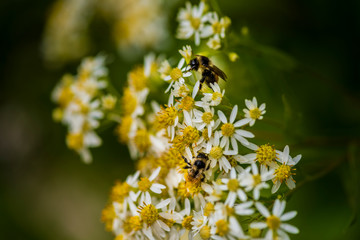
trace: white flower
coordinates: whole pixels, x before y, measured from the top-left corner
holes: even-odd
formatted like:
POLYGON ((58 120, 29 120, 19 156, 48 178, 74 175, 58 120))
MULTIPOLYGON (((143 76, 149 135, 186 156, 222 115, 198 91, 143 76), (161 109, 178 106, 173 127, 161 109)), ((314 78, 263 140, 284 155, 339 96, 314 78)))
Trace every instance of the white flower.
POLYGON ((249 119, 250 121, 249 125, 252 126, 253 126, 256 120, 259 119, 259 120, 263 119, 263 117, 262 115, 266 113, 265 108, 265 103, 261 104, 259 108, 258 105, 256 97, 253 97, 252 101, 247 99, 246 98, 245 103, 248 109, 243 109, 243 110, 245 114, 245 118, 249 119))
POLYGON ((97 147, 101 145, 102 141, 94 131, 87 131, 83 132, 72 132, 68 133, 66 140, 68 147, 78 152, 85 163, 89 163, 92 161, 92 157, 90 152, 88 148, 97 147))
POLYGON ((273 208, 271 215, 268 210, 262 203, 258 202, 255 203, 256 207, 261 214, 266 218, 266 222, 254 222, 250 224, 250 227, 260 229, 268 228, 269 229, 265 235, 265 239, 275 240, 277 236, 281 237, 283 239, 290 239, 286 232, 294 234, 298 234, 299 230, 295 227, 289 224, 283 222, 291 219, 295 217, 298 212, 295 211, 288 212, 284 214, 283 213, 287 202, 276 199, 273 208))
POLYGON ((273 182, 274 184, 272 188, 272 193, 275 193, 280 187, 281 185, 284 180, 289 189, 291 189, 295 188, 295 181, 292 177, 292 175, 294 175, 292 167, 297 164, 300 160, 302 156, 298 154, 295 158, 291 158, 289 155, 289 147, 287 146, 286 145, 283 152, 277 151, 279 157, 278 161, 281 163, 275 170, 273 182))
POLYGON ((195 119, 192 121, 197 125, 197 129, 200 131, 201 131, 206 127, 208 132, 208 136, 210 139, 212 132, 212 131, 215 125, 214 114, 214 108, 210 108, 209 106, 204 106, 204 112, 200 111, 201 110, 194 109, 194 115, 195 119))
POLYGON ((206 15, 206 16, 211 25, 206 25, 208 26, 204 27, 201 33, 201 37, 204 38, 210 37, 212 35, 223 38, 225 37, 225 31, 226 27, 224 18, 223 17, 220 21, 218 15, 216 12, 211 12, 206 15))
POLYGON ((238 152, 238 148, 237 141, 238 141, 243 145, 249 145, 248 141, 245 137, 249 138, 253 138, 255 136, 250 132, 245 130, 239 129, 235 129, 246 125, 249 121, 249 119, 243 119, 239 120, 234 123, 235 120, 237 115, 238 110, 238 106, 236 105, 235 105, 232 110, 230 117, 228 121, 224 114, 221 110, 218 110, 218 115, 223 124, 221 127, 221 131, 222 135, 221 143, 222 145, 226 145, 226 149, 228 149, 230 145, 230 141, 233 148, 236 153, 238 152))
POLYGON ((221 43, 220 39, 218 35, 215 35, 215 36, 209 39, 207 43, 207 46, 212 49, 216 50, 220 49, 221 45, 221 43))
POLYGON ((265 168, 261 168, 261 170, 260 175, 257 165, 254 163, 251 165, 252 173, 251 175, 248 171, 245 171, 240 185, 244 187, 246 192, 253 190, 253 194, 254 200, 258 200, 260 196, 260 190, 263 188, 269 188, 269 185, 265 182, 269 180, 273 177, 274 170, 267 171, 267 169, 265 168))
POLYGON ((204 24, 206 20, 206 16, 203 16, 204 12, 205 5, 204 2, 200 2, 199 6, 191 6, 191 3, 187 2, 186 5, 186 9, 180 9, 179 13, 177 18, 179 22, 179 26, 177 34, 177 38, 182 39, 188 39, 193 36, 195 37, 195 44, 198 46, 200 43, 200 34, 203 28, 204 28, 204 24))
POLYGON ((203 101, 199 101, 195 103, 196 106, 203 107, 207 105, 214 106, 216 106, 220 104, 225 93, 225 91, 224 89, 221 93, 221 90, 218 84, 219 83, 214 83, 214 84, 211 83, 210 85, 213 90, 213 93, 203 93, 204 97, 201 100, 203 101))
POLYGON ((191 76, 191 72, 187 72, 186 69, 186 67, 182 68, 185 62, 185 60, 183 57, 179 62, 177 66, 178 67, 173 68, 169 74, 170 75, 165 76, 164 79, 165 81, 169 81, 171 80, 169 87, 166 89, 165 93, 169 91, 172 86, 174 82, 178 81, 183 84, 185 82, 184 77, 188 77, 191 76))
POLYGON ((233 167, 230 172, 230 178, 225 178, 221 179, 224 184, 219 187, 224 191, 229 191, 228 195, 225 201, 225 205, 230 205, 228 206, 233 207, 237 197, 243 202, 247 200, 247 196, 245 192, 241 189, 240 184, 240 180, 236 173, 236 171, 233 167))
POLYGON ((191 59, 192 55, 192 49, 190 45, 185 45, 187 46, 184 46, 182 50, 179 50, 179 52, 186 61, 186 63, 189 63, 191 59))
POLYGON ((240 204, 236 204, 234 208, 235 209, 235 213, 238 215, 243 216, 252 215, 254 213, 254 209, 250 208, 253 204, 253 201, 246 201, 248 202, 244 202, 240 204))

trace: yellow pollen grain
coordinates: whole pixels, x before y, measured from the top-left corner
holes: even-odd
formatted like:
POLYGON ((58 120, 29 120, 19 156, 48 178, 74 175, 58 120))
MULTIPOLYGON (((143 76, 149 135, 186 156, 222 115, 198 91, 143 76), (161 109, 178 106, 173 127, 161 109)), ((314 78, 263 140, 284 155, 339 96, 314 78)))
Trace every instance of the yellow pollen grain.
POLYGON ((270 229, 275 230, 279 228, 280 226, 281 221, 280 221, 279 217, 272 215, 271 214, 268 218, 267 216, 266 223, 270 229))
POLYGON ((224 236, 229 232, 229 228, 228 224, 225 220, 221 219, 219 220, 215 223, 217 229, 216 230, 216 234, 220 236, 224 236))
POLYGON ((185 96, 181 101, 179 107, 179 108, 184 110, 189 111, 194 108, 194 100, 193 98, 189 96, 185 96))
POLYGON ((66 138, 67 146, 71 149, 76 150, 80 150, 83 146, 83 134, 81 133, 69 133, 66 138))
POLYGON ((239 184, 238 180, 236 179, 230 179, 227 184, 229 191, 233 191, 234 192, 238 190, 239 184))
POLYGON ((212 147, 212 149, 210 151, 210 157, 216 159, 216 160, 220 159, 223 155, 223 151, 222 148, 218 147, 220 146, 214 146, 216 147, 212 147))
POLYGON ((255 120, 259 118, 260 118, 261 114, 261 112, 259 108, 253 108, 255 109, 251 109, 249 112, 250 117, 255 120))
POLYGON ((148 226, 152 225, 158 218, 159 220, 159 215, 158 211, 155 207, 154 205, 150 204, 143 207, 139 207, 140 211, 140 213, 143 223, 144 221, 147 225, 148 226))
POLYGON ((131 116, 127 116, 123 117, 121 122, 117 127, 115 131, 118 136, 119 141, 122 143, 127 143, 129 139, 129 137, 128 137, 132 123, 132 121, 133 121, 131 116))
POLYGON ((268 164, 272 162, 276 161, 276 152, 274 147, 269 145, 270 144, 264 144, 266 145, 261 145, 256 151, 256 159, 260 164, 265 165, 263 164, 268 164))
POLYGON ((176 81, 179 80, 182 76, 182 72, 179 68, 175 67, 177 68, 173 68, 170 73, 171 80, 172 79, 176 81))
POLYGON ((137 131, 135 136, 134 139, 135 144, 139 151, 142 153, 146 152, 151 145, 150 137, 149 134, 146 129, 141 129, 137 131))
POLYGON ((129 115, 133 113, 135 111, 137 104, 137 100, 130 89, 129 88, 125 88, 124 90, 124 94, 122 98, 122 108, 124 112, 125 115, 129 115))
POLYGON ((206 225, 204 226, 200 229, 200 230, 199 234, 201 238, 201 239, 205 240, 210 238, 211 234, 210 233, 210 227, 206 225))
POLYGON ((275 173, 274 173, 276 177, 276 179, 280 181, 281 182, 282 182, 286 180, 292 175, 294 175, 295 174, 290 171, 292 170, 290 166, 284 164, 280 165, 276 170, 275 168, 275 173))
POLYGON ((235 128, 233 124, 229 123, 224 123, 226 124, 223 124, 221 128, 222 134, 223 136, 227 136, 230 137, 234 134, 235 130, 235 128))
POLYGON ((213 119, 213 114, 210 112, 204 112, 202 116, 202 119, 204 123, 209 124, 210 124, 210 123, 213 119))
POLYGON ((138 186, 140 191, 145 192, 149 190, 152 184, 150 180, 146 177, 142 177, 140 181, 138 182, 138 186))
POLYGON ((187 216, 187 218, 186 216, 182 222, 182 225, 185 229, 190 230, 192 229, 192 225, 191 223, 193 220, 193 216, 187 216))
POLYGON ((215 209, 213 204, 209 202, 207 203, 206 204, 204 208, 204 215, 209 217, 214 211, 215 209))

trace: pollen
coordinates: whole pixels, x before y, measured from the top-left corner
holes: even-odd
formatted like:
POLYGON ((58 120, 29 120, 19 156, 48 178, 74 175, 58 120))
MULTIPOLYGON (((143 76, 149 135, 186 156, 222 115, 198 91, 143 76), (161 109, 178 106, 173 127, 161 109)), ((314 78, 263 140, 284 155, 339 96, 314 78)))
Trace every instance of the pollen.
POLYGON ((217 228, 216 230, 216 234, 222 237, 223 236, 225 236, 229 231, 230 230, 229 227, 228 223, 225 220, 221 219, 219 220, 215 223, 217 228))
POLYGON ((275 170, 276 179, 280 181, 281 182, 288 179, 291 175, 295 175, 295 173, 290 172, 292 171, 291 167, 285 164, 282 164, 276 169, 275 170))
POLYGON ((261 176, 258 174, 251 176, 253 177, 254 185, 255 186, 261 183, 261 176))
POLYGON ((137 104, 137 100, 135 96, 133 94, 129 88, 125 88, 124 90, 124 94, 122 98, 122 109, 124 110, 124 114, 126 115, 130 115, 131 114, 135 111, 137 104))
POLYGON ((204 128, 204 130, 202 132, 202 137, 203 137, 205 141, 209 141, 210 139, 208 135, 208 128, 204 128))
POLYGON ((122 143, 127 143, 129 139, 129 137, 128 137, 132 123, 132 121, 133 121, 131 116, 126 116, 122 118, 122 122, 118 125, 115 131, 118 136, 118 140, 122 143))
POLYGON ((80 150, 83 146, 83 134, 81 133, 69 133, 66 138, 66 141, 69 148, 75 150, 80 150))
POLYGON ((275 230, 279 228, 280 226, 281 221, 280 221, 279 217, 272 215, 271 214, 268 218, 267 216, 266 223, 270 229, 275 230))
POLYGON ((216 147, 212 147, 212 149, 210 151, 210 157, 217 160, 221 158, 223 156, 223 152, 222 148, 218 147, 220 146, 214 146, 216 147))
POLYGON ((145 192, 149 190, 152 184, 148 178, 146 177, 142 177, 140 181, 138 182, 138 186, 140 191, 145 192))
POLYGON ((214 211, 215 210, 214 205, 210 202, 206 203, 206 204, 204 208, 204 215, 209 217, 214 211))
POLYGON ((185 96, 181 101, 179 107, 179 108, 184 110, 189 111, 194 108, 194 100, 193 98, 189 96, 185 96))
POLYGON ((199 140, 200 136, 199 131, 195 128, 191 126, 188 126, 184 129, 183 134, 183 138, 186 145, 193 144, 191 143, 195 143, 199 140))
POLYGON ((105 227, 108 232, 112 231, 113 221, 114 220, 116 216, 113 205, 112 204, 108 204, 102 211, 101 216, 101 221, 105 223, 105 227))
POLYGON ((136 91, 140 91, 144 89, 147 85, 147 79, 144 73, 144 67, 140 66, 138 66, 128 74, 128 78, 129 82, 134 88, 136 91))
POLYGON ((123 199, 128 196, 130 191, 130 186, 129 184, 125 182, 121 183, 122 182, 116 182, 114 187, 113 187, 110 195, 110 199, 113 201, 121 203, 125 200, 123 199))
POLYGON ((199 235, 200 234, 201 239, 205 240, 210 238, 211 234, 210 233, 210 227, 206 225, 204 226, 200 229, 199 235))
POLYGON ((202 116, 202 119, 204 123, 209 124, 210 124, 210 123, 213 119, 213 114, 210 112, 204 112, 202 116))
POLYGON ((176 81, 179 80, 182 76, 182 72, 179 68, 175 67, 177 68, 173 68, 170 73, 171 80, 172 79, 176 81))
POLYGON ((256 150, 257 156, 256 154, 256 159, 260 164, 265 165, 263 164, 268 164, 272 162, 276 161, 276 152, 274 147, 269 145, 270 144, 264 144, 266 145, 262 145, 256 150))
POLYGON ((230 179, 227 184, 229 191, 237 192, 236 191, 238 190, 239 184, 238 180, 236 179, 230 179))
POLYGON ((166 128, 169 126, 173 126, 175 123, 176 118, 178 115, 178 113, 175 107, 165 107, 167 108, 162 108, 160 112, 158 113, 157 118, 158 123, 160 128, 166 128))
POLYGON ((140 211, 139 212, 141 216, 143 223, 144 221, 147 225, 148 226, 152 225, 155 221, 159 219, 159 215, 158 211, 155 207, 154 205, 150 204, 149 205, 141 206, 139 208, 140 211))
POLYGON ((187 189, 186 184, 185 182, 180 182, 178 186, 178 192, 179 196, 182 196, 180 197, 185 198, 190 197, 190 194, 187 189))
POLYGON ((146 152, 151 145, 150 137, 148 131, 145 129, 141 129, 137 131, 135 136, 134 139, 135 144, 139 151, 142 153, 146 152))
POLYGON ((222 94, 218 92, 214 92, 212 95, 212 99, 213 101, 217 101, 221 100, 223 96, 222 95, 222 94))
POLYGON ((259 108, 253 108, 255 109, 251 109, 249 112, 251 118, 255 120, 260 118, 261 116, 261 112, 259 108))
POLYGON ((116 236, 115 240, 123 240, 124 238, 122 234, 120 234, 116 236))
POLYGON ((192 225, 191 223, 193 220, 193 216, 187 216, 187 218, 186 216, 182 222, 182 225, 185 229, 190 230, 192 229, 192 225))
POLYGON ((222 134, 223 136, 227 136, 229 137, 233 135, 235 131, 235 128, 233 124, 231 123, 227 123, 223 124, 221 128, 222 134))
POLYGON ((139 216, 133 216, 129 218, 129 224, 132 230, 138 231, 138 230, 142 229, 142 221, 139 216))

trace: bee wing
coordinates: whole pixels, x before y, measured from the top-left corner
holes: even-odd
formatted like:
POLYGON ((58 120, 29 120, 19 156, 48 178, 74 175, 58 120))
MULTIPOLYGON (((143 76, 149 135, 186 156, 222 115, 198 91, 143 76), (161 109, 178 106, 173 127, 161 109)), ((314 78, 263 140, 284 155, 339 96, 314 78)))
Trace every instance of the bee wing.
POLYGON ((210 68, 210 69, 224 80, 226 81, 227 77, 225 73, 217 67, 214 65, 213 64, 210 68))

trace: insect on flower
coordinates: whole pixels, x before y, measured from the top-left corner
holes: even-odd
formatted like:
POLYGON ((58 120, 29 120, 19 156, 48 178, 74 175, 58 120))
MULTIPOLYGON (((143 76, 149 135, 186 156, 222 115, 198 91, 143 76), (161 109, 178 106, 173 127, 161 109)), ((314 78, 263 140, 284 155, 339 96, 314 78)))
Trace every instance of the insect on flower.
POLYGON ((205 176, 204 172, 210 168, 208 157, 207 155, 203 153, 199 153, 193 160, 193 163, 191 163, 183 156, 184 161, 187 163, 187 167, 186 165, 183 169, 189 169, 188 171, 188 175, 187 180, 192 182, 196 182, 201 181, 205 178, 205 176))
POLYGON ((207 57, 200 55, 196 55, 196 57, 190 61, 189 65, 190 67, 189 71, 193 70, 198 71, 202 74, 202 79, 201 77, 199 89, 201 90, 202 86, 202 84, 205 82, 212 90, 212 86, 209 84, 213 84, 218 82, 219 77, 226 81, 227 77, 225 73, 212 63, 210 59, 207 57))

